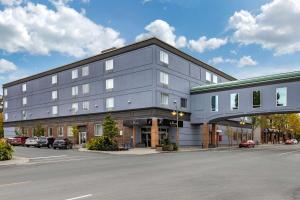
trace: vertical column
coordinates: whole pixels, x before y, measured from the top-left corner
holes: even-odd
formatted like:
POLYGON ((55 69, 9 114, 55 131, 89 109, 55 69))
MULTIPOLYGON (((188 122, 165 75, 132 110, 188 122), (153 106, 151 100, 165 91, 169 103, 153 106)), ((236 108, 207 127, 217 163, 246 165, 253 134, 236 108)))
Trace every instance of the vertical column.
POLYGON ((136 127, 133 126, 132 131, 133 141, 132 139, 133 145, 132 143, 133 147, 134 148, 135 148, 136 142, 136 127))
POLYGON ((209 139, 209 127, 208 123, 203 123, 202 128, 202 146, 204 149, 208 149, 209 139))
POLYGON ((68 126, 69 125, 65 124, 63 126, 63 137, 66 137, 64 138, 68 137, 68 126))
POLYGON ((216 141, 216 125, 214 122, 212 125, 212 143, 213 147, 216 147, 217 142, 216 141))
POLYGON ((151 134, 151 148, 155 148, 156 146, 157 145, 158 145, 158 120, 157 118, 152 118, 151 134))

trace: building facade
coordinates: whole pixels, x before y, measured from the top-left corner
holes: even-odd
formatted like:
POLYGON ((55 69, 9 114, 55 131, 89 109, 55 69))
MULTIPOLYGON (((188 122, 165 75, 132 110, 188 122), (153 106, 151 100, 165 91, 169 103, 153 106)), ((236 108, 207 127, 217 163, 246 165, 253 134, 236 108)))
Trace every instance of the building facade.
MULTIPOLYGON (((118 125, 126 140, 135 146, 155 147, 164 137, 169 137, 172 141, 176 141, 176 118, 171 114, 175 109, 184 114, 180 117, 179 144, 183 146, 202 146, 200 125, 191 123, 191 88, 201 85, 222 83, 236 79, 208 65, 155 38, 146 40, 117 49, 113 49, 92 57, 38 74, 3 85, 4 107, 4 127, 18 127, 25 135, 34 135, 36 125, 44 127, 46 136, 63 137, 72 137, 72 127, 77 126, 80 132, 77 142, 83 143, 91 138, 102 134, 102 121, 108 114, 118 121, 118 125)), ((220 124, 218 130, 224 129, 224 125, 220 124)))

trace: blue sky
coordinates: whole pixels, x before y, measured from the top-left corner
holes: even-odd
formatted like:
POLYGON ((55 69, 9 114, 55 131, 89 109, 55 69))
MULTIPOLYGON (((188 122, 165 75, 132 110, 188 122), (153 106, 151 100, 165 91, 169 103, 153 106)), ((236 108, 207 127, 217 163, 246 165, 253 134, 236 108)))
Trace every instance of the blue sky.
POLYGON ((0 84, 66 64, 98 53, 102 50, 114 46, 119 47, 151 36, 155 36, 209 64, 237 78, 244 78, 274 73, 300 70, 300 29, 298 25, 300 17, 300 0, 167 0, 112 0, 108 1, 100 0, 52 0, 48 1, 22 0, 0 0, 0 84))

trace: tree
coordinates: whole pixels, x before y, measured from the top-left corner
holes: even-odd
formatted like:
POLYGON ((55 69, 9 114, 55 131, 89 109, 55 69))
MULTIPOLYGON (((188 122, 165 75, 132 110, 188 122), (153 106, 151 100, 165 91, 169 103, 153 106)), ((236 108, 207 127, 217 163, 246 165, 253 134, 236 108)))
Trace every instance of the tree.
POLYGON ((44 129, 39 123, 34 130, 34 136, 41 137, 39 136, 44 136, 45 129, 44 131, 44 129))
POLYGON ((79 134, 79 130, 77 126, 72 126, 72 131, 73 137, 76 141, 78 138, 79 134))
POLYGON ((0 138, 3 138, 4 137, 4 133, 3 122, 3 113, 0 113, 0 138))
POLYGON ((260 117, 258 116, 252 116, 250 117, 251 119, 251 138, 253 141, 254 137, 254 133, 255 129, 259 127, 261 123, 260 117))
POLYGON ((103 122, 103 135, 110 137, 108 138, 113 138, 117 136, 119 133, 119 129, 118 129, 116 121, 112 119, 111 115, 107 115, 109 116, 106 116, 103 122))

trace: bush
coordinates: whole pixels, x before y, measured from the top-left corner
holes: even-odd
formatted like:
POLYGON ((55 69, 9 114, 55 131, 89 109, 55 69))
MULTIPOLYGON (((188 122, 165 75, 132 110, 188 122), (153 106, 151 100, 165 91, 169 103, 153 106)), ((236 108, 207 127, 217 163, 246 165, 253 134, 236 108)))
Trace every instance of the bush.
POLYGON ((12 155, 14 151, 12 146, 5 140, 4 139, 0 139, 0 161, 8 160, 12 159, 12 155))
POLYGON ((97 137, 94 138, 89 141, 86 146, 89 150, 107 151, 114 151, 118 150, 118 146, 116 141, 113 139, 107 136, 103 136, 97 137))
POLYGON ((178 147, 176 143, 170 143, 169 139, 167 138, 163 140, 162 146, 162 150, 165 151, 177 151, 178 149, 178 147))

